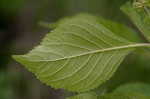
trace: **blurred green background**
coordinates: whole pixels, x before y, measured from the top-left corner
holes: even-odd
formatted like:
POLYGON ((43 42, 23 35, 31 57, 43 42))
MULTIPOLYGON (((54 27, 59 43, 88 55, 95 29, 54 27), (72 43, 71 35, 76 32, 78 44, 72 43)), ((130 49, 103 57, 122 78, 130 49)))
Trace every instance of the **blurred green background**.
MULTIPOLYGON (((127 16, 123 14, 120 10, 121 5, 129 0, 0 0, 0 99, 64 99, 64 96, 69 94, 62 90, 55 90, 51 88, 46 86, 38 81, 33 74, 29 72, 21 65, 14 61, 11 57, 11 55, 16 54, 22 54, 26 53, 39 43, 46 33, 50 31, 50 29, 44 28, 38 25, 39 21, 44 21, 50 23, 56 22, 58 20, 66 16, 69 16, 84 12, 93 14, 94 15, 102 16, 105 18, 125 24, 131 27, 135 27, 131 23, 127 16)), ((101 91, 105 90, 109 92, 113 89, 122 84, 129 82, 141 82, 150 83, 150 61, 149 63, 150 56, 149 52, 144 51, 139 54, 135 53, 128 56, 112 78, 101 87, 99 89, 101 91)))

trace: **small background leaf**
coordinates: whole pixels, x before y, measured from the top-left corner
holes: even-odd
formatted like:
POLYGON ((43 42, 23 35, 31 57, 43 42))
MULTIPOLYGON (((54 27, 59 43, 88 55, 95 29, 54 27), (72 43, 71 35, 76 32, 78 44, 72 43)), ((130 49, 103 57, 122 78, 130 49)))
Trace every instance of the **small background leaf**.
POLYGON ((149 84, 139 83, 133 83, 129 84, 123 85, 117 88, 114 92, 117 93, 136 93, 134 92, 142 94, 146 96, 150 96, 150 85, 149 84))
POLYGON ((65 99, 97 99, 97 97, 96 93, 92 92, 87 92, 89 93, 84 93, 74 96, 67 98, 65 99))
POLYGON ((125 94, 121 93, 113 93, 111 94, 107 94, 103 96, 98 97, 98 99, 150 99, 150 97, 142 95, 143 94, 135 93, 123 93, 125 94))
POLYGON ((103 96, 99 96, 99 99, 149 99, 150 97, 150 86, 149 84, 139 83, 131 83, 133 84, 129 84, 123 85, 119 87, 111 93, 110 94, 106 94, 103 96))
MULTIPOLYGON (((134 8, 132 4, 130 3, 132 2, 130 2, 126 3, 123 7, 122 5, 122 8, 121 8, 123 12, 127 14, 132 21, 138 28, 144 36, 146 39, 150 41, 150 16, 149 17, 148 13, 145 12, 144 8, 140 8, 140 10, 136 8, 134 8)), ((150 10, 149 13, 150 14, 150 10)))

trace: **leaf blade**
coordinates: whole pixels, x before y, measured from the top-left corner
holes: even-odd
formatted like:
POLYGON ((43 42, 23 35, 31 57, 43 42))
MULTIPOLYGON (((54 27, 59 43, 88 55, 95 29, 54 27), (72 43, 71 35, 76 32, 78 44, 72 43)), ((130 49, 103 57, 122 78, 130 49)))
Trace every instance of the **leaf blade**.
MULTIPOLYGON (((70 91, 80 92, 84 92, 93 89, 97 87, 109 79, 113 74, 121 63, 125 57, 127 55, 131 52, 137 47, 149 46, 149 44, 138 44, 139 39, 135 37, 134 40, 123 38, 123 35, 119 35, 114 33, 125 33, 129 34, 134 32, 126 27, 123 28, 127 31, 120 30, 115 31, 110 28, 112 27, 106 27, 103 22, 95 17, 90 15, 79 15, 65 21, 65 22, 59 24, 57 28, 46 36, 40 45, 32 50, 32 51, 25 55, 17 56, 13 56, 16 60, 26 66, 27 69, 34 73, 37 77, 42 82, 55 88, 62 88, 66 89, 70 91)), ((112 22, 105 22, 109 24, 112 22)))

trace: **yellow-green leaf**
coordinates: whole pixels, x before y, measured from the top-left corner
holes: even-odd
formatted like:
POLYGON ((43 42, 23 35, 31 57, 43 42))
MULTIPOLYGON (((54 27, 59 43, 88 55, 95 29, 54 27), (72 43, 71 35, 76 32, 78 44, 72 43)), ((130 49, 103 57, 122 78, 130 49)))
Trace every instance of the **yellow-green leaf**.
POLYGON ((40 81, 54 88, 62 88, 71 91, 79 92, 83 92, 88 91, 97 87, 102 84, 110 78, 114 73, 125 57, 135 49, 135 48, 149 46, 149 44, 141 43, 140 39, 135 32, 123 25, 108 21, 101 18, 100 19, 94 16, 86 14, 81 14, 68 19, 67 19, 59 24, 52 32, 47 34, 44 39, 39 46, 36 47, 27 54, 25 55, 17 55, 13 56, 17 61, 24 65, 29 70, 35 74, 40 81))

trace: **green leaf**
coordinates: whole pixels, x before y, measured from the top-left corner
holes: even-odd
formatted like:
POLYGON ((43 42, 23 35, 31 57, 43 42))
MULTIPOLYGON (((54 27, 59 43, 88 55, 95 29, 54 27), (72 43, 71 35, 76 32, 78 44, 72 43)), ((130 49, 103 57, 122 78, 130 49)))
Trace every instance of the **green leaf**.
POLYGON ((101 96, 97 99, 150 99, 150 85, 142 83, 133 83, 129 84, 123 85, 114 90, 113 93, 109 94, 105 94, 104 96, 101 96))
POLYGON ((147 92, 150 92, 149 90, 149 85, 140 83, 136 83, 138 84, 130 84, 123 86, 120 87, 116 89, 113 93, 101 95, 97 95, 97 94, 93 92, 89 92, 80 94, 67 98, 68 99, 149 99, 150 97, 148 94, 150 94, 147 92), (147 86, 148 88, 146 88, 147 86))
MULTIPOLYGON (((150 41, 150 10, 146 7, 149 5, 146 5, 142 4, 142 7, 144 8, 140 8, 134 7, 135 6, 130 3, 132 2, 130 2, 126 3, 123 7, 122 5, 122 9, 121 7, 122 11, 126 13, 132 21, 138 28, 144 36, 146 39, 150 41)), ((149 4, 150 6, 150 3, 149 4)))
POLYGON ((115 93, 119 92, 120 93, 136 93, 134 92, 139 93, 140 93, 146 96, 150 96, 150 85, 149 84, 141 83, 129 83, 131 84, 126 84, 119 87, 114 91, 115 93))
POLYGON ((111 94, 107 94, 103 96, 98 97, 98 99, 150 99, 150 97, 149 96, 145 96, 141 94, 137 93, 113 93, 111 94))
POLYGON ((61 88, 66 89, 70 91, 81 92, 88 91, 97 87, 109 79, 114 73, 118 67, 125 57, 137 47, 149 46, 149 44, 140 43, 139 44, 140 40, 134 31, 120 24, 115 23, 110 21, 107 21, 101 18, 99 20, 97 17, 86 14, 81 14, 68 19, 67 19, 59 24, 56 29, 55 29, 45 37, 41 44, 25 55, 19 55, 13 56, 17 61, 24 65, 28 69, 35 74, 40 81, 55 88, 61 88))
POLYGON ((97 97, 96 93, 92 92, 87 92, 89 93, 84 93, 77 95, 67 98, 68 99, 97 99, 97 97))
POLYGON ((13 76, 8 73, 4 72, 1 71, 0 74, 0 99, 13 99, 14 92, 13 91, 12 84, 12 80, 10 80, 10 76, 11 77, 13 76))

